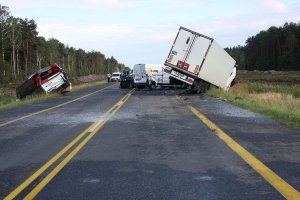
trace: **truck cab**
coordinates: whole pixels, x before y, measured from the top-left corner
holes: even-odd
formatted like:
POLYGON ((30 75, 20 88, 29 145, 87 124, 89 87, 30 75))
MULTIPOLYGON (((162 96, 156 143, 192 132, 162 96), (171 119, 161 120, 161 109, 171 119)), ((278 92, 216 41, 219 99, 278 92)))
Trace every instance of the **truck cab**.
POLYGON ((152 86, 159 86, 170 85, 170 76, 169 74, 164 72, 164 67, 166 67, 162 64, 146 64, 146 68, 149 78, 149 85, 152 86))

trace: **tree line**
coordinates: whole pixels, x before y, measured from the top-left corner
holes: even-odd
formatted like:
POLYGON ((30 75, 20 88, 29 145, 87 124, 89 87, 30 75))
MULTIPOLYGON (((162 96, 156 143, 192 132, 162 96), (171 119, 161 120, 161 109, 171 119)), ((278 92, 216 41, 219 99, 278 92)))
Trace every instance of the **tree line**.
POLYGON ((280 27, 271 26, 267 31, 260 31, 257 35, 247 38, 245 46, 237 46, 229 48, 224 49, 237 61, 238 69, 253 70, 278 70, 282 71, 295 70, 300 70, 300 23, 294 23, 286 23, 280 27))
POLYGON ((125 65, 118 62, 114 57, 106 58, 105 55, 98 51, 87 52, 82 49, 77 49, 64 44, 55 38, 47 39, 38 35, 36 22, 32 19, 24 19, 12 16, 11 15, 9 7, 0 4, 0 83, 13 82, 18 82, 24 80, 24 78, 40 69, 41 67, 49 65, 49 63, 56 63, 62 67, 71 77, 78 76, 82 76, 92 74, 104 74, 115 71, 122 71, 125 67, 125 65))

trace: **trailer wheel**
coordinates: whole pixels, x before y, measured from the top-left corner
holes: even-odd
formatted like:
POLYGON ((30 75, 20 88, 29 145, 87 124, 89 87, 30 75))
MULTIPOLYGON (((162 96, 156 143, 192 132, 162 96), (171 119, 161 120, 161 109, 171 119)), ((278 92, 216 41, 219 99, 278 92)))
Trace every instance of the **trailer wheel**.
POLYGON ((205 83, 206 92, 205 90, 206 93, 209 89, 211 85, 210 83, 206 82, 205 83))
POLYGON ((197 94, 203 93, 205 89, 205 86, 204 81, 197 79, 199 80, 195 80, 193 86, 193 91, 197 94))

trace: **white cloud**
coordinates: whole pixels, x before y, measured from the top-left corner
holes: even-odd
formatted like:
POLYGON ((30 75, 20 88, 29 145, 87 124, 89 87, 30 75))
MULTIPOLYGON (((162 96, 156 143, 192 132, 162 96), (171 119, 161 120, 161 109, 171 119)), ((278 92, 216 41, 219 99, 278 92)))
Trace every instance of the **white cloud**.
POLYGON ((288 12, 288 8, 286 4, 281 0, 262 0, 263 5, 267 8, 273 11, 280 13, 286 13, 288 12))
POLYGON ((3 0, 5 5, 15 9, 28 9, 47 8, 45 9, 52 8, 68 8, 66 9, 75 8, 95 8, 99 9, 108 8, 129 8, 136 7, 135 3, 130 2, 126 2, 119 0, 66 0, 62 1, 58 0, 45 1, 35 0, 16 0, 12 1, 8 0, 3 0))
POLYGON ((166 0, 162 1, 162 0, 159 2, 164 2, 167 7, 176 8, 189 7, 193 7, 199 5, 199 2, 194 0, 187 0, 183 1, 177 0, 166 0))
POLYGON ((38 26, 39 35, 43 36, 48 39, 53 37, 56 38, 62 42, 74 47, 79 48, 84 48, 85 45, 87 50, 93 50, 109 49, 119 47, 127 47, 136 45, 147 44, 159 43, 163 41, 169 41, 173 39, 174 33, 167 31, 171 28, 167 27, 161 26, 155 28, 155 26, 145 27, 137 26, 135 25, 121 24, 69 24, 56 23, 58 24, 43 24, 38 26))
POLYGON ((125 24, 69 24, 58 23, 54 24, 42 24, 38 26, 39 35, 40 35, 48 39, 51 38, 55 38, 67 45, 77 48, 81 48, 87 51, 95 50, 104 53, 107 57, 114 56, 119 61, 131 66, 140 59, 140 62, 162 62, 168 51, 168 49, 171 45, 178 29, 178 27, 171 24, 141 26, 125 24))
POLYGON ((294 19, 294 21, 300 23, 300 14, 299 16, 295 16, 294 19))
POLYGON ((61 23, 54 24, 43 24, 38 26, 38 30, 40 34, 46 38, 50 38, 53 37, 59 39, 61 42, 70 44, 74 43, 83 44, 87 41, 92 41, 93 39, 94 43, 98 43, 102 46, 111 43, 117 39, 128 33, 133 32, 133 27, 127 25, 117 24, 68 24, 68 25, 61 23))
POLYGON ((178 8, 195 7, 200 5, 201 1, 197 0, 142 0, 134 2, 136 3, 135 6, 143 8, 143 7, 152 8, 165 8, 163 9, 170 8, 174 8, 172 9, 178 8))
POLYGON ((118 8, 125 8, 136 7, 136 5, 132 3, 126 3, 122 2, 119 0, 84 0, 84 2, 94 5, 98 5, 107 7, 118 8))

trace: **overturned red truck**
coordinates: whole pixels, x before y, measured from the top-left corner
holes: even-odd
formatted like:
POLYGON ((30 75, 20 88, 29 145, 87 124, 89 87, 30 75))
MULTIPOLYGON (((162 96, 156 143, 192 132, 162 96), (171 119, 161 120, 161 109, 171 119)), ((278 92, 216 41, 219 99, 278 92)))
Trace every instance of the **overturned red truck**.
POLYGON ((37 72, 29 76, 21 85, 16 88, 16 95, 17 99, 22 99, 31 94, 37 91, 42 90, 46 93, 49 93, 53 91, 64 93, 69 86, 71 90, 71 84, 66 73, 65 73, 61 67, 56 64, 48 64, 50 65, 41 69, 37 72))

